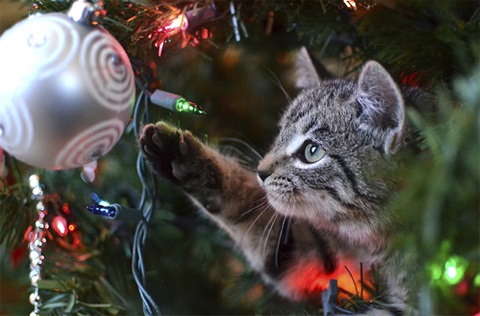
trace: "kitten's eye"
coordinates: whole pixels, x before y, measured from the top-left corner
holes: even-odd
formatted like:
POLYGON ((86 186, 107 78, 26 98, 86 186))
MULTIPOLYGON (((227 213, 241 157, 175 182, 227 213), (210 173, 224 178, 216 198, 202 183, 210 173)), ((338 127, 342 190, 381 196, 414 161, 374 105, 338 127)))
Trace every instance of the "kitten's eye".
POLYGON ((308 163, 314 163, 320 160, 325 156, 325 152, 318 144, 311 142, 307 142, 303 147, 303 153, 300 153, 300 157, 303 162, 308 163))

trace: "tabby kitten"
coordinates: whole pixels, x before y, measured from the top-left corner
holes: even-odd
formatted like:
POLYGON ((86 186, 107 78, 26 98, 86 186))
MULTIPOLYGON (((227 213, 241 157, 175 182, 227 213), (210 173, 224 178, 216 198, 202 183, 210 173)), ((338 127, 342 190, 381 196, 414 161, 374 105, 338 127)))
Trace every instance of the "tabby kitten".
POLYGON ((142 152, 152 170, 182 188, 199 208, 228 233, 242 251, 250 265, 283 296, 293 300, 305 300, 317 296, 328 287, 328 279, 338 279, 340 287, 352 287, 351 274, 358 279, 360 266, 366 271, 375 263, 388 268, 380 268, 380 279, 386 294, 383 300, 392 313, 400 312, 405 308, 406 292, 401 284, 401 276, 392 277, 384 251, 387 244, 389 219, 384 208, 384 202, 392 189, 391 174, 394 165, 392 157, 401 146, 404 138, 404 102, 399 89, 384 68, 373 60, 365 64, 357 80, 337 80, 320 81, 305 51, 300 51, 301 61, 299 84, 304 89, 286 110, 280 123, 280 131, 271 149, 261 161, 256 172, 244 167, 235 160, 202 143, 188 131, 182 131, 162 122, 146 125, 139 140, 142 152))

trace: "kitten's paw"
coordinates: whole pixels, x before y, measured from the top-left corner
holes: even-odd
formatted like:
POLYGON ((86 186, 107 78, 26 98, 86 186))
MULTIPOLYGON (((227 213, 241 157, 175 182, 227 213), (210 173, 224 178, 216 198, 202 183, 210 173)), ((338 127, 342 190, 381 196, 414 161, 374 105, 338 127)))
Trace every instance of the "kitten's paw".
POLYGON ((211 175, 218 172, 214 161, 205 150, 204 145, 199 142, 189 131, 182 131, 171 126, 163 122, 159 122, 154 125, 152 124, 145 126, 139 140, 141 150, 147 162, 153 171, 161 175, 176 184, 186 188, 195 185, 204 185, 208 186, 212 185, 211 181, 215 179, 211 175))
POLYGON ((172 169, 172 161, 177 156, 179 156, 179 149, 178 143, 180 139, 180 133, 174 128, 164 123, 159 123, 155 124, 149 124, 145 126, 139 139, 140 148, 146 161, 153 171, 174 182, 178 179, 173 178, 172 169))

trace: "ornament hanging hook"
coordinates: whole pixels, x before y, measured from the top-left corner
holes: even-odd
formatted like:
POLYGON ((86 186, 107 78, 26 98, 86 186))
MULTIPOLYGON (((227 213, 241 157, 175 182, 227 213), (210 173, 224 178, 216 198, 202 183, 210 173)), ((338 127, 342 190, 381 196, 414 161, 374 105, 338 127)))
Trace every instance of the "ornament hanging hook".
POLYGON ((78 0, 73 3, 68 12, 68 16, 75 22, 95 26, 103 23, 103 19, 107 13, 103 8, 103 0, 99 0, 94 2, 93 4, 84 0, 78 0))

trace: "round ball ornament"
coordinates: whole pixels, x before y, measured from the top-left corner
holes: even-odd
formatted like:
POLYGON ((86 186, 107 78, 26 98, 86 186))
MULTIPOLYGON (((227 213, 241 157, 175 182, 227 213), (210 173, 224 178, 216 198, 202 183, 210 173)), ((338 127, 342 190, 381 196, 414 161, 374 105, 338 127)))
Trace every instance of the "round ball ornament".
POLYGON ((131 115, 135 97, 134 76, 127 54, 113 36, 97 24, 101 17, 98 8, 86 2, 78 1, 73 4, 68 14, 52 13, 34 15, 18 23, 4 33, 0 39, 0 146, 17 159, 36 167, 56 170, 80 167, 106 154, 119 140, 131 115))

